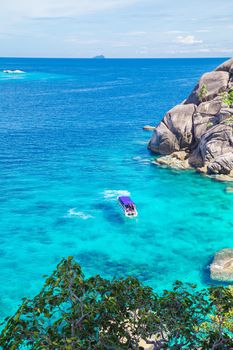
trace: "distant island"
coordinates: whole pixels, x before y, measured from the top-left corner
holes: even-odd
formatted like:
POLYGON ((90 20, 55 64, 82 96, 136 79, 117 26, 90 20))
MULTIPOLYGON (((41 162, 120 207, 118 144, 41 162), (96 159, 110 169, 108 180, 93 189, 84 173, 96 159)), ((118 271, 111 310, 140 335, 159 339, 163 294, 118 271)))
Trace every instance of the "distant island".
POLYGON ((96 55, 98 56, 94 56, 93 59, 103 59, 107 58, 103 55, 96 55))

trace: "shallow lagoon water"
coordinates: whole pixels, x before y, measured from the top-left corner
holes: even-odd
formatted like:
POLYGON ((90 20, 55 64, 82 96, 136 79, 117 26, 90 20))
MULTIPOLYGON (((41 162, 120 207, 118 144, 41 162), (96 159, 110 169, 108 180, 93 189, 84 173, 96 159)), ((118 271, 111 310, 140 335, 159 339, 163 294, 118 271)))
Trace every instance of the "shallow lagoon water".
POLYGON ((152 156, 145 148, 151 134, 142 130, 143 125, 157 123, 168 109, 185 98, 201 74, 214 68, 225 59, 137 60, 84 60, 0 59, 0 69, 22 69, 27 73, 18 79, 0 79, 0 197, 0 276, 2 282, 0 286, 0 311, 1 317, 11 314, 24 296, 31 296, 38 292, 43 282, 42 275, 50 273, 63 256, 73 255, 82 266, 87 275, 98 274, 108 277, 134 275, 144 283, 158 290, 169 288, 175 280, 194 282, 203 287, 210 283, 208 266, 215 251, 225 247, 232 247, 233 222, 232 217, 233 195, 224 191, 226 184, 215 182, 191 171, 185 172, 159 168, 151 163, 152 156), (115 198, 122 193, 130 193, 138 208, 139 216, 134 221, 124 218, 115 198))

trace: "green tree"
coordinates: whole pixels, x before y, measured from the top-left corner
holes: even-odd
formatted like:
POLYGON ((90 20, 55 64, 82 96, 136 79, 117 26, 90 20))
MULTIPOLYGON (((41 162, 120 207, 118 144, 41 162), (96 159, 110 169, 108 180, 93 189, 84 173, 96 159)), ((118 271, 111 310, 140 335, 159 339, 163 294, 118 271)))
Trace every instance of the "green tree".
POLYGON ((71 257, 61 262, 51 276, 47 278, 44 286, 39 294, 31 300, 25 299, 15 315, 8 319, 0 337, 0 344, 4 350, 27 349, 53 350, 58 349, 70 350, 75 349, 139 349, 138 342, 141 334, 147 333, 147 318, 154 303, 154 295, 151 288, 141 286, 137 279, 129 277, 125 279, 114 280, 110 282, 98 276, 85 279, 79 265, 71 257))
POLYGON ((231 287, 226 288, 219 286, 220 287, 209 288, 209 299, 211 303, 212 311, 210 315, 210 319, 208 323, 204 324, 205 330, 205 337, 203 337, 202 345, 201 349, 206 350, 212 349, 213 350, 228 350, 233 349, 233 288, 231 287))
POLYGON ((22 304, 14 315, 6 320, 0 336, 0 345, 3 350, 107 350, 140 350, 139 342, 142 338, 149 344, 153 345, 154 350, 228 350, 233 349, 233 288, 216 287, 200 290, 194 285, 176 282, 170 291, 165 290, 162 294, 156 294, 151 288, 143 286, 135 277, 128 277, 109 281, 97 275, 90 278, 85 278, 80 267, 70 256, 68 259, 63 259, 52 274, 47 278, 43 287, 39 294, 32 299, 24 299, 22 304))
POLYGON ((200 349, 200 344, 202 337, 202 323, 207 321, 211 306, 208 297, 208 291, 206 290, 201 291, 197 290, 196 285, 190 284, 185 285, 177 281, 174 285, 172 291, 165 291, 158 299, 156 307, 156 313, 159 320, 159 330, 165 346, 164 349, 193 349, 191 350, 200 349))

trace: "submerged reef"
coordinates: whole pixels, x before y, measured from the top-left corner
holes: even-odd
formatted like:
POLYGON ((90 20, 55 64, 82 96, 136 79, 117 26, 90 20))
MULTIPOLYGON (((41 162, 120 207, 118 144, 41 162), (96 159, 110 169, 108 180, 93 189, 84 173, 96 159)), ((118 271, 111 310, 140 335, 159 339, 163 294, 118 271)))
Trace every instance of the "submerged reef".
POLYGON ((160 164, 183 169, 194 168, 203 173, 217 177, 224 180, 224 176, 233 180, 233 57, 219 66, 212 72, 206 73, 201 77, 198 83, 187 99, 167 112, 163 119, 155 129, 148 146, 151 151, 163 156, 157 159, 157 164, 160 164), (179 154, 182 150, 182 160, 179 154))

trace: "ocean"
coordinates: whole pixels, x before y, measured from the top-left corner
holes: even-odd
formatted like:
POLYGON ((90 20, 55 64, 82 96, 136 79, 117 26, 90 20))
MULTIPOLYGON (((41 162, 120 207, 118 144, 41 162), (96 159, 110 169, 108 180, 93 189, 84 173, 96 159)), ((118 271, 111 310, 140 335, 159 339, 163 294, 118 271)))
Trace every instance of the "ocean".
POLYGON ((215 252, 221 248, 232 247, 233 241, 231 236, 233 228, 232 212, 233 206, 233 195, 225 192, 226 184, 215 182, 192 171, 178 171, 160 168, 152 164, 153 156, 146 147, 152 133, 141 130, 145 124, 155 125, 160 121, 166 111, 186 98, 202 73, 213 69, 225 59, 128 59, 124 60, 46 59, 26 59, 0 58, 0 69, 21 69, 25 74, 12 74, 0 73, 0 234, 0 318, 11 315, 19 304, 22 297, 31 297, 39 291, 43 283, 43 275, 51 273, 63 257, 72 256, 80 263, 86 275, 100 274, 108 278, 132 275, 159 291, 170 287, 175 280, 197 283, 201 288, 211 284, 208 267, 215 252), (139 214, 136 219, 128 219, 123 216, 116 199, 119 194, 130 194, 137 206, 139 214))

